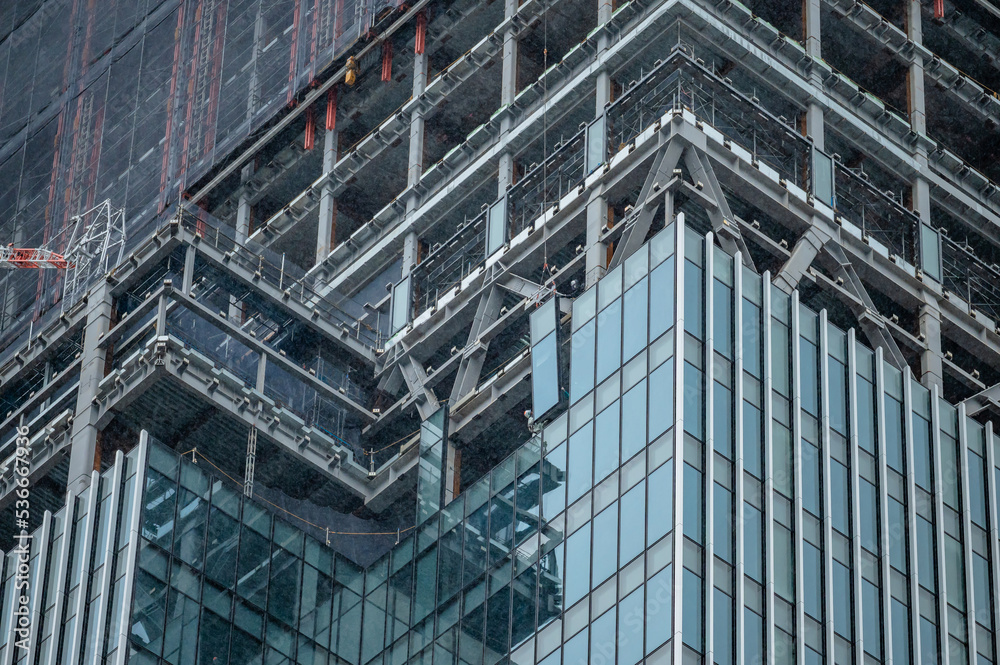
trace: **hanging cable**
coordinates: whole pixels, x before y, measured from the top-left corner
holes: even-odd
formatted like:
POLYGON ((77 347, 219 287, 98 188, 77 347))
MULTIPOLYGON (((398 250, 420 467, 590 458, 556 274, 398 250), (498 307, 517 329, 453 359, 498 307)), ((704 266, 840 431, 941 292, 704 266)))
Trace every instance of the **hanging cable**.
POLYGON ((544 286, 549 271, 547 249, 547 235, 544 227, 545 215, 548 209, 547 195, 548 191, 547 174, 548 160, 547 141, 547 113, 549 99, 548 95, 547 58, 548 54, 547 41, 548 9, 544 9, 543 18, 543 70, 542 74, 543 80, 543 130, 542 134, 543 146, 542 181, 543 204, 542 208, 543 234, 543 255, 542 282, 544 286))

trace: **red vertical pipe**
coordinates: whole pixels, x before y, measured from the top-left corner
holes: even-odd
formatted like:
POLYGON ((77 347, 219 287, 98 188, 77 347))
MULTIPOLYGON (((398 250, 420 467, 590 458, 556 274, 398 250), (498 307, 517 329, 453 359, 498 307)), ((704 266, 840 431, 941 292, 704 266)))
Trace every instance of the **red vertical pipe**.
POLYGON ((163 212, 166 207, 170 163, 169 159, 171 147, 173 116, 176 99, 178 79, 180 67, 181 45, 183 31, 184 13, 184 3, 178 10, 178 20, 175 32, 175 42, 173 58, 173 65, 166 111, 166 122, 161 169, 160 199, 157 212, 163 212))
POLYGON ((311 106, 306 109, 306 120, 304 140, 304 150, 311 150, 314 148, 315 138, 315 132, 316 126, 314 110, 312 106, 311 106))
POLYGON ((420 55, 424 54, 425 46, 427 20, 425 11, 422 10, 418 13, 416 21, 416 27, 415 46, 414 50, 415 54, 420 55))
POLYGON ((301 2, 299 0, 295 0, 295 7, 293 17, 291 46, 287 102, 291 103, 294 98, 297 63, 297 58, 301 2))
POLYGON ((944 0, 934 0, 934 19, 944 19, 944 0))
POLYGON ((392 42, 388 41, 383 42, 382 51, 382 62, 381 81, 388 82, 392 79, 392 55, 393 57, 392 42))
POLYGON ((336 123, 337 101, 337 87, 333 87, 329 89, 327 97, 327 107, 325 125, 326 130, 334 130, 336 123))

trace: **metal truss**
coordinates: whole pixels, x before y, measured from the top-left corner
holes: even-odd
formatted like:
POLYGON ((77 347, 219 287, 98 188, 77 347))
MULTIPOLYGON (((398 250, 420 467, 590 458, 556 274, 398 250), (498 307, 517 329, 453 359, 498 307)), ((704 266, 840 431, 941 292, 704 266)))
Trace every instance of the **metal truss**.
POLYGON ((112 207, 110 200, 106 200, 80 215, 71 218, 72 230, 67 246, 65 257, 68 263, 64 284, 63 304, 72 304, 84 293, 96 277, 106 275, 122 261, 126 240, 126 223, 124 209, 112 207))

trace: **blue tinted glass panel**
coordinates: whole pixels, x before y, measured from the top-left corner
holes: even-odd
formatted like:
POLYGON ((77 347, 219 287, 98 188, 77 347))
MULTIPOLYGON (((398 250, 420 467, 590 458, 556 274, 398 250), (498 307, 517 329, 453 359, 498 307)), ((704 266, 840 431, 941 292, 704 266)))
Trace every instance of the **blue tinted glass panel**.
POLYGON ((619 665, 634 665, 642 659, 643 655, 644 596, 644 588, 640 587, 619 603, 619 619, 617 635, 619 665))
POLYGON ((762 512, 748 503, 744 503, 744 562, 746 575, 763 584, 763 548, 762 525, 762 512))
POLYGON ((808 542, 803 542, 803 561, 805 613, 822 623, 822 606, 823 602, 822 583, 822 577, 823 563, 820 550, 808 542))
POLYGON ((548 452, 543 463, 542 486, 542 515, 549 518, 556 516, 565 506, 566 490, 565 486, 567 465, 566 460, 568 445, 562 443, 553 450, 548 452))
POLYGON ((969 503, 972 522, 987 529, 987 501, 984 463, 984 459, 971 450, 968 450, 968 465, 969 503))
POLYGON ((606 378, 621 365, 621 314, 622 306, 620 297, 614 301, 598 314, 597 320, 598 326, 599 343, 597 349, 597 375, 596 379, 598 383, 606 378))
POLYGON ((646 582, 645 591, 646 596, 645 619, 646 641, 646 654, 650 653, 669 639, 672 633, 672 591, 674 586, 672 578, 672 565, 668 565, 646 582))
POLYGON ((593 422, 590 421, 570 437, 568 454, 569 458, 567 479, 568 491, 568 503, 571 503, 588 491, 592 486, 592 470, 594 446, 593 437, 593 422))
POLYGON ((878 588, 867 580, 863 580, 862 585, 863 638, 865 651, 877 657, 881 658, 881 641, 882 623, 878 588))
POLYGON ((862 546, 874 553, 878 553, 878 494, 875 486, 861 477, 859 481, 859 495, 861 542, 862 546))
POLYGON ((929 422, 917 414, 913 414, 912 418, 913 428, 913 461, 915 481, 917 485, 928 491, 932 491, 931 480, 931 459, 930 426, 929 422))
POLYGON ((673 460, 670 460, 648 476, 648 509, 647 513, 648 544, 653 544, 672 529, 673 519, 673 460))
POLYGON ((714 482, 714 516, 713 525, 715 554, 726 562, 733 563, 733 538, 732 493, 720 484, 714 482))
POLYGON ((761 411, 748 401, 743 401, 743 431, 742 429, 744 465, 745 470, 758 478, 763 478, 762 458, 761 419, 761 411))
POLYGON ((574 402, 588 393, 594 386, 595 356, 595 339, 596 321, 592 320, 572 334, 571 345, 571 397, 574 402))
POLYGON ((702 473, 686 463, 683 470, 684 486, 684 499, 683 503, 684 521, 684 535, 691 539, 695 542, 701 544, 703 536, 703 490, 702 473))
POLYGON ((733 428, 732 395, 731 391, 720 383, 713 381, 713 433, 714 449, 728 459, 732 459, 733 451, 733 428))
POLYGON ((789 378, 790 374, 789 329, 772 318, 771 335, 771 358, 772 382, 774 389, 786 397, 790 396, 789 378))
POLYGON ((565 596, 564 606, 569 607, 585 595, 589 590, 591 551, 591 525, 588 523, 568 538, 566 542, 566 562, 564 578, 565 582, 564 590, 565 596))
POLYGON ((703 580, 690 570, 684 568, 682 585, 683 593, 683 619, 682 628, 684 644, 697 651, 702 651, 703 627, 703 594, 702 590, 703 580))
POLYGON ((720 665, 733 662, 734 655, 733 646, 733 638, 735 631, 735 627, 733 623, 733 603, 732 598, 715 587, 714 592, 714 605, 713 609, 714 619, 714 629, 713 633, 714 641, 714 661, 720 665))
POLYGON ((616 502, 593 519, 593 583, 591 587, 595 588, 609 576, 617 570, 618 530, 618 507, 616 502))
POLYGON ((625 394, 621 401, 622 411, 621 457, 623 461, 627 460, 643 449, 646 443, 646 416, 647 412, 646 403, 646 381, 645 378, 625 394))
POLYGON ((742 299, 742 340, 744 369, 757 378, 761 378, 761 319, 760 308, 748 300, 742 299))
POLYGON ((705 438, 704 412, 705 408, 704 381, 704 373, 691 364, 684 362, 684 405, 683 418, 685 431, 701 441, 705 438))
POLYGON ((819 393, 817 363, 818 351, 816 346, 804 338, 799 337, 801 405, 804 410, 813 415, 819 416, 819 393))
POLYGON ((844 435, 848 435, 847 416, 847 406, 846 369, 844 365, 835 359, 828 356, 829 384, 829 405, 830 427, 844 435))
POLYGON ((872 384, 858 374, 856 383, 858 393, 857 397, 858 441, 861 448, 874 455, 875 451, 875 412, 874 389, 872 384))
POLYGON ((803 441, 801 447, 803 507, 817 517, 821 517, 820 506, 820 454, 818 448, 808 442, 803 441))
POLYGON ((674 257, 672 256, 652 271, 650 275, 650 308, 649 315, 650 339, 654 340, 669 329, 674 323, 674 310, 676 299, 674 281, 674 257))
POLYGON ((973 553, 973 573, 975 585, 974 594, 976 621, 984 626, 992 626, 993 612, 993 606, 988 561, 978 554, 973 553))
POLYGON ((560 402, 557 349, 557 334, 553 331, 544 340, 532 347, 531 354, 532 372, 531 376, 532 386, 532 408, 536 417, 540 418, 556 406, 560 402))
POLYGON ((599 482, 618 467, 619 461, 619 426, 620 422, 619 411, 619 403, 617 399, 613 404, 600 413, 595 420, 595 437, 594 450, 595 454, 594 471, 595 484, 599 482))
POLYGON ((629 359, 646 346, 647 318, 647 279, 643 278, 633 287, 627 291, 624 297, 623 358, 629 359))
POLYGON ((717 280, 713 280, 713 326, 714 348, 728 358, 732 358, 733 338, 732 291, 728 286, 717 280))
POLYGON ((766 662, 764 651, 763 630, 763 618, 749 608, 744 608, 744 662, 748 664, 761 664, 766 662))
POLYGON ((685 261, 684 268, 684 327, 686 331, 699 339, 704 339, 704 306, 705 302, 704 291, 704 277, 703 270, 690 261, 685 261))
POLYGON ((833 561, 833 576, 831 588, 834 597, 833 601, 834 623, 835 632, 849 640, 852 634, 851 625, 851 579, 849 569, 839 562, 833 561))
POLYGON ((589 661, 589 647, 588 640, 590 631, 586 628, 570 640, 568 640, 563 649, 563 665, 588 665, 589 661))
POLYGON ((672 426, 674 419, 674 358, 670 358, 649 375, 649 440, 653 440, 672 426))
POLYGON ((892 636, 892 653, 894 662, 903 663, 908 663, 910 658, 910 645, 909 614, 907 606, 902 603, 893 597, 891 604, 892 622, 891 628, 892 636))
POLYGON ((616 645, 616 610, 613 608, 591 623, 591 663, 597 661, 609 663, 615 663, 616 645))
POLYGON ((888 545, 891 565, 902 573, 908 573, 906 534, 907 532, 905 506, 894 498, 888 497, 888 545))
POLYGON ((643 551, 645 535, 645 526, 643 517, 646 513, 646 507, 645 482, 643 481, 629 491, 621 498, 620 535, 619 552, 621 565, 630 561, 643 551))
POLYGON ((832 521, 833 527, 837 529, 844 535, 850 534, 848 512, 850 504, 849 500, 848 471, 844 466, 835 460, 831 460, 831 490, 832 494, 831 501, 832 521))
POLYGON ((936 665, 939 661, 937 627, 932 622, 922 616, 920 619, 920 643, 921 663, 936 665))
POLYGON ((885 417, 886 447, 887 464, 892 468, 901 473, 905 472, 903 457, 902 406, 896 399, 886 395, 884 400, 886 412, 885 417))
POLYGON ((918 515, 916 521, 916 541, 918 572, 918 579, 920 584, 931 591, 936 591, 934 556, 934 530, 932 524, 918 515))

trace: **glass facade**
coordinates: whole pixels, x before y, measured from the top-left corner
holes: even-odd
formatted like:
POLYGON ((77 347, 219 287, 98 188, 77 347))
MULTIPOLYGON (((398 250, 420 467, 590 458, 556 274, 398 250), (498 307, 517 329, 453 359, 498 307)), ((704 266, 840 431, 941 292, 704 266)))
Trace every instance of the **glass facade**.
POLYGON ((380 560, 364 569, 187 459, 144 440, 70 505, 45 520, 31 558, 35 627, 29 651, 12 653, 13 552, 5 558, 0 656, 6 662, 96 662, 163 663, 453 664, 700 663, 995 663, 999 546, 997 534, 1000 438, 856 340, 810 310, 679 221, 667 227, 573 303, 568 408, 487 475, 446 504, 440 489, 442 411, 426 422, 422 433, 418 524, 380 560))

